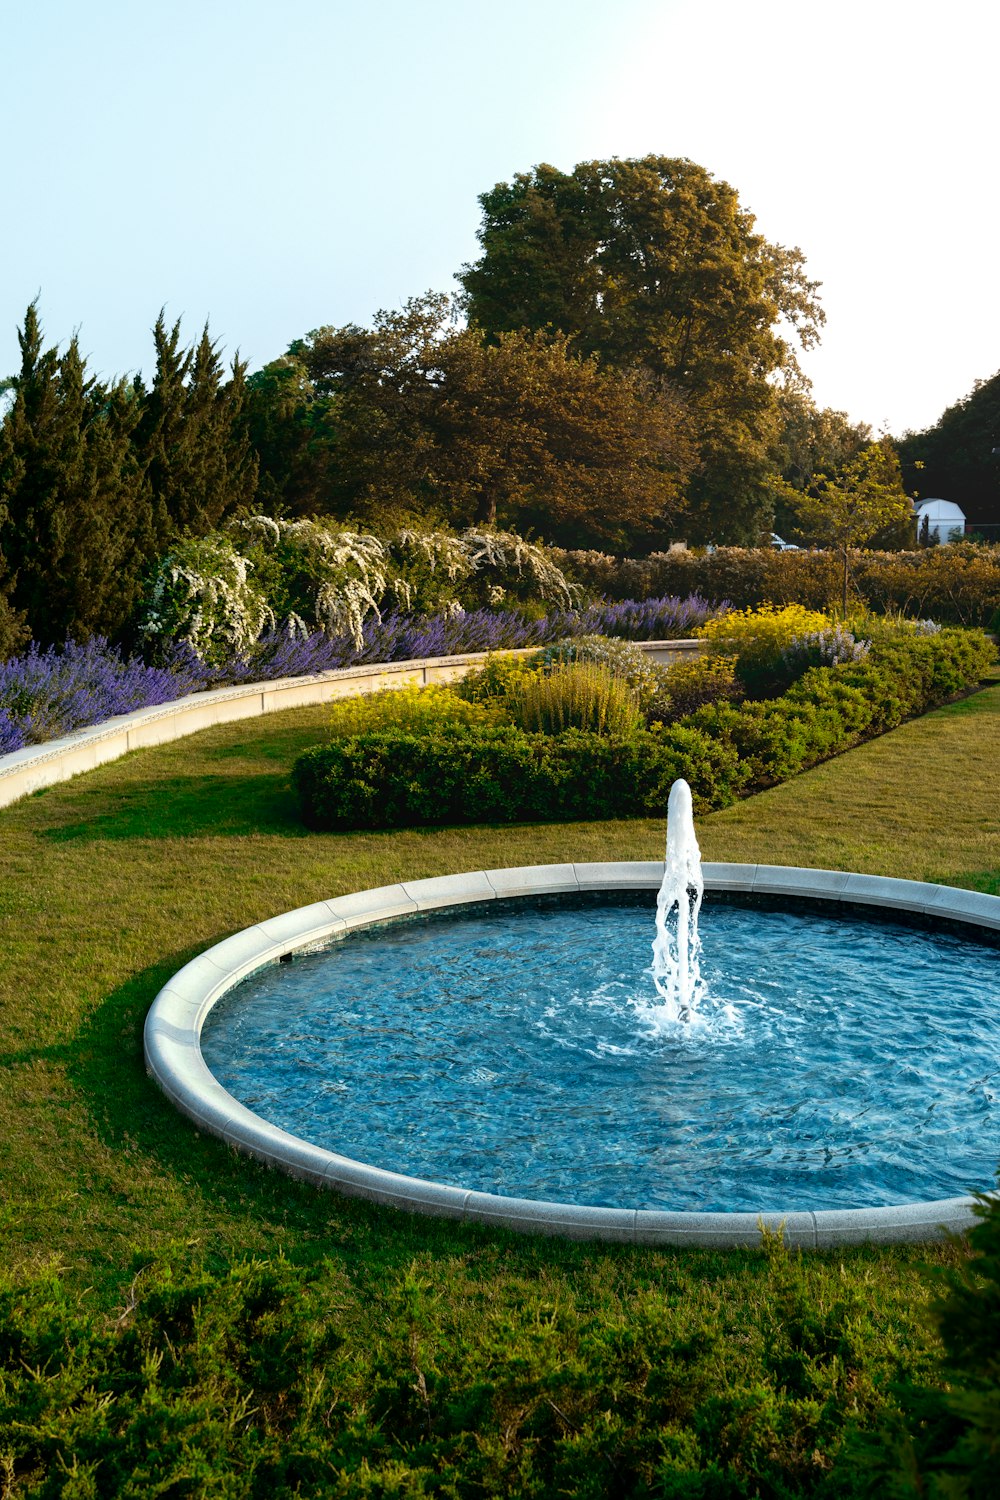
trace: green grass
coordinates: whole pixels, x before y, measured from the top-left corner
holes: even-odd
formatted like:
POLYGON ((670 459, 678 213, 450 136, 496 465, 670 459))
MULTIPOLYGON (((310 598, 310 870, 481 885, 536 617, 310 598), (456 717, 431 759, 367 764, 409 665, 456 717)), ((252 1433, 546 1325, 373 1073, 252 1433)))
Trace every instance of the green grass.
MULTIPOLYGON (((382 1224, 383 1217, 300 1188, 238 1160, 179 1120, 145 1079, 141 1056, 141 1020, 159 985, 194 952, 265 916, 351 889, 458 870, 548 861, 661 857, 664 829, 655 821, 351 835, 305 835, 288 790, 288 768, 297 753, 323 735, 324 709, 309 709, 223 728, 133 756, 21 802, 0 815, 2 1067, 0 1106, 5 1260, 54 1255, 74 1274, 114 1286, 131 1246, 192 1234, 259 1249, 288 1243, 272 1216, 296 1222, 297 1233, 325 1235, 332 1223, 382 1224)), ((928 716, 775 789, 701 821, 699 832, 705 857, 848 868, 995 890, 1000 870, 1000 689, 992 689, 928 716)), ((425 1224, 389 1216, 394 1233, 421 1241, 440 1232, 425 1224)))
MULTIPOLYGON (((237 1157, 173 1112, 144 1075, 141 1045, 142 1018, 158 988, 181 963, 226 934, 279 911, 365 886, 453 871, 549 861, 662 857, 664 829, 659 821, 345 835, 306 835, 296 819, 287 779, 294 756, 323 737, 325 709, 306 709, 217 729, 121 761, 0 811, 0 1266, 19 1278, 52 1263, 99 1318, 122 1307, 138 1258, 191 1256, 219 1269, 237 1255, 285 1256, 336 1279, 344 1336, 360 1354, 400 1336, 399 1298, 414 1279, 425 1288, 420 1338, 428 1368, 453 1364, 473 1385, 503 1361, 498 1350, 532 1349, 530 1368, 572 1366, 585 1384, 588 1344, 629 1323, 653 1302, 678 1328, 705 1324, 758 1344, 789 1271, 772 1253, 698 1254, 532 1240, 390 1212, 313 1190, 237 1157)), ((1000 890, 1000 691, 998 686, 928 716, 747 802, 702 820, 698 831, 706 858, 846 868, 1000 890)), ((886 1398, 888 1378, 925 1368, 934 1344, 921 1316, 927 1297, 923 1269, 961 1256, 956 1246, 865 1248, 802 1260, 802 1285, 831 1318, 838 1298, 869 1306, 856 1355, 862 1414, 886 1398)), ((718 1381, 765 1379, 748 1375, 733 1352, 718 1361, 718 1381)))

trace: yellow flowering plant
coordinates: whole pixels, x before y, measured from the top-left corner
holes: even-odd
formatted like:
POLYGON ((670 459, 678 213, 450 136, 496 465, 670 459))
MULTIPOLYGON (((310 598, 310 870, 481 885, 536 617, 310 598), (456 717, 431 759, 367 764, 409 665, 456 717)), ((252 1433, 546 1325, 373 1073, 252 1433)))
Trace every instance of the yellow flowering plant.
POLYGON ((796 604, 784 605, 764 604, 758 607, 730 611, 707 622, 696 633, 706 642, 708 655, 729 658, 734 661, 737 675, 749 693, 766 695, 787 686, 784 664, 785 656, 795 641, 829 629, 832 622, 827 614, 796 604))
POLYGON ((383 690, 369 695, 346 697, 331 704, 329 730, 331 739, 344 739, 367 733, 390 730, 422 736, 446 727, 489 724, 497 717, 487 704, 466 701, 445 685, 411 686, 383 690))

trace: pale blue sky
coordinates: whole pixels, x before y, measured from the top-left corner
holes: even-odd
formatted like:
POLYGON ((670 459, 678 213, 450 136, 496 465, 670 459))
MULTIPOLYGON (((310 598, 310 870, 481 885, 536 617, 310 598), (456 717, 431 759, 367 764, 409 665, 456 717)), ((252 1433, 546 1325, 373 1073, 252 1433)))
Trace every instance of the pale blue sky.
POLYGON ((942 409, 1000 366, 1000 157, 996 124, 1000 74, 1000 8, 989 0, 841 0, 835 7, 793 0, 618 0, 614 7, 589 0, 373 0, 286 0, 283 5, 249 0, 0 0, 0 72, 5 124, 0 292, 0 375, 17 367, 16 326, 37 290, 47 337, 63 342, 76 327, 94 368, 108 374, 150 365, 149 329, 162 303, 193 339, 205 319, 230 352, 238 345, 254 367, 281 353, 291 339, 320 324, 358 321, 427 289, 454 290, 453 274, 476 253, 477 193, 543 160, 569 170, 580 159, 655 153, 690 157, 733 184, 769 239, 802 246, 811 275, 821 280, 828 321, 822 348, 807 361, 817 399, 896 432, 933 421, 942 409))

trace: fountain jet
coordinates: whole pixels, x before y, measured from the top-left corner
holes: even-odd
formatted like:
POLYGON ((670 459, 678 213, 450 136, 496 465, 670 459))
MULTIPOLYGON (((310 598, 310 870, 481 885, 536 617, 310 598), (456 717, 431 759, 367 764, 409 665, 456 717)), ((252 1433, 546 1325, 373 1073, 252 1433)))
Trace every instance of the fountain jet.
POLYGON ((698 931, 698 920, 704 889, 700 852, 694 829, 691 790, 686 780, 679 779, 673 783, 669 796, 665 874, 658 895, 652 971, 656 990, 662 1001, 665 1021, 690 1021, 702 997, 702 984, 699 962, 701 947, 698 931))

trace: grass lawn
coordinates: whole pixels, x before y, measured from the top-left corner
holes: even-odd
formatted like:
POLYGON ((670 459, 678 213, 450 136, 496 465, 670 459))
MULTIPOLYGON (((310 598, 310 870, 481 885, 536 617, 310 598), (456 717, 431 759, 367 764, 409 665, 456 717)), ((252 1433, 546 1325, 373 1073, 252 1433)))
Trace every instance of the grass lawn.
MULTIPOLYGON (((293 757, 322 738, 326 709, 316 707, 231 725, 130 757, 0 811, 0 1268, 19 1278, 52 1263, 98 1318, 117 1314, 138 1265, 158 1256, 222 1266, 238 1255, 278 1256, 331 1277, 347 1345, 415 1368, 418 1332, 422 1373, 449 1366, 475 1384, 519 1351, 536 1382, 573 1369, 578 1395, 587 1384, 588 1348, 668 1311, 672 1339, 711 1325, 721 1341, 710 1357, 718 1386, 763 1379, 767 1350, 804 1296, 829 1319, 850 1308, 856 1354, 822 1366, 830 1397, 860 1413, 877 1408, 891 1379, 927 1369, 935 1344, 923 1318, 926 1267, 952 1263, 964 1253, 955 1246, 872 1248, 797 1259, 769 1249, 731 1254, 641 1250, 527 1239, 382 1210, 312 1190, 236 1156, 174 1113, 144 1075, 140 1035, 146 1009, 167 976, 199 950, 249 923, 313 900, 388 882, 468 869, 565 860, 663 857, 664 827, 652 821, 338 835, 307 834, 296 820, 287 780, 293 757)), ((925 717, 749 801, 701 820, 698 831, 706 859, 832 866, 1000 891, 1000 685, 925 717)), ((550 1399, 556 1432, 583 1431, 582 1405, 567 1414, 565 1392, 550 1399)), ((816 1455, 797 1458, 803 1475, 829 1471, 835 1441, 817 1438, 816 1455)), ((512 1454, 522 1419, 511 1409, 512 1454)), ((791 1389, 779 1370, 773 1389, 791 1389)))

